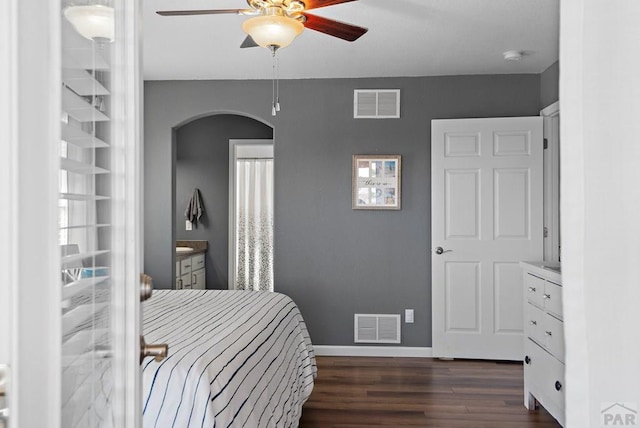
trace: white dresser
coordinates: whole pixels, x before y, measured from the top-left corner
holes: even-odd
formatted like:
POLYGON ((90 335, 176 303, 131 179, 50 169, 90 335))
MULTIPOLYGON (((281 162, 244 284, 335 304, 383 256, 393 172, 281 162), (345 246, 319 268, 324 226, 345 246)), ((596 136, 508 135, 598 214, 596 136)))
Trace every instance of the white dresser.
POLYGON ((524 291, 524 371, 524 405, 531 410, 535 409, 537 403, 543 406, 560 424, 564 426, 565 415, 564 380, 565 366, 564 331, 562 305, 562 284, 560 271, 557 266, 533 262, 522 262, 524 291))
POLYGON ((206 289, 205 253, 202 252, 191 255, 183 255, 176 258, 176 276, 175 289, 206 289))

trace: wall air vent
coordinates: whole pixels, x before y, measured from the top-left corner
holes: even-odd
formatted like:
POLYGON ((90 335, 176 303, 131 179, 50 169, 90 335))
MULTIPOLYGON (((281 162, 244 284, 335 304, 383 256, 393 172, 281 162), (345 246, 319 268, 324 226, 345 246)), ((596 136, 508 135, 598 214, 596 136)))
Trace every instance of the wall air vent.
POLYGON ((400 89, 384 89, 372 90, 356 89, 354 92, 354 118, 384 119, 385 118, 400 118, 400 89))
POLYGON ((400 327, 401 323, 400 315, 390 314, 355 314, 354 321, 354 343, 400 343, 401 333, 400 327))

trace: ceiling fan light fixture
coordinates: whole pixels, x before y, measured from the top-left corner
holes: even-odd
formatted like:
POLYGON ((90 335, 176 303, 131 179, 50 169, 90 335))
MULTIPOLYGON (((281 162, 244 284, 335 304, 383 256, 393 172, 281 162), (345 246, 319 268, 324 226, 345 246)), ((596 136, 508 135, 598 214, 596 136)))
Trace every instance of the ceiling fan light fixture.
POLYGON ((89 40, 104 41, 112 42, 114 39, 114 9, 108 6, 96 4, 97 5, 86 5, 70 6, 64 10, 64 17, 71 23, 78 33, 89 40))
POLYGON ((304 25, 296 19, 285 16, 273 15, 252 17, 244 21, 242 25, 243 30, 260 46, 267 48, 275 47, 276 48, 283 48, 289 45, 296 37, 302 33, 304 29, 304 25))

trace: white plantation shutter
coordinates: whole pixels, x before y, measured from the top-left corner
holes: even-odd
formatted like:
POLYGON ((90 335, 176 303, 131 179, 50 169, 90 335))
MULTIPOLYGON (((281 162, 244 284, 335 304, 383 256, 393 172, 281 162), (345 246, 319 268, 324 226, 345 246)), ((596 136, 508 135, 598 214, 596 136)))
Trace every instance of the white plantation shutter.
POLYGON ((112 292, 111 269, 111 148, 110 98, 111 74, 109 68, 112 45, 90 41, 78 35, 66 20, 62 18, 62 119, 60 145, 60 174, 59 216, 61 253, 62 345, 61 427, 86 427, 113 426, 113 421, 110 400, 113 389, 111 318, 112 292))

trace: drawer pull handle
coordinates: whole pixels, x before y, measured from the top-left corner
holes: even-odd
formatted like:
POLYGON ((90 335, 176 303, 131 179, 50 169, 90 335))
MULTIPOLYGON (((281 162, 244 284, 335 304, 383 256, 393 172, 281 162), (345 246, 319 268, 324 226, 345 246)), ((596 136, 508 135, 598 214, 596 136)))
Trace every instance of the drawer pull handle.
POLYGON ((550 294, 543 294, 543 299, 549 299, 551 298, 550 294))
POLYGON ((530 364, 531 360, 529 356, 525 356, 525 359, 524 360, 526 364, 530 364))
POLYGON ((530 325, 537 325, 537 321, 533 320, 531 320, 530 323, 530 325))
POLYGON ((552 336, 552 332, 550 331, 545 331, 545 335, 552 337, 550 336, 552 336))
POLYGON ((558 381, 555 382, 555 387, 556 391, 560 391, 562 388, 562 384, 558 381))
POLYGON ((531 292, 536 292, 536 288, 534 287, 528 287, 528 291, 531 292))

